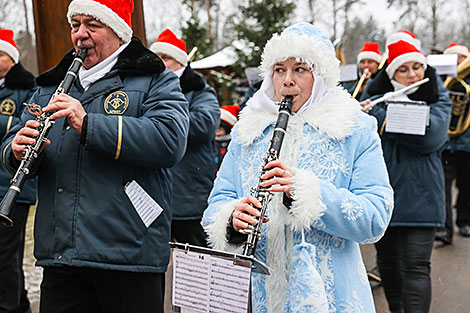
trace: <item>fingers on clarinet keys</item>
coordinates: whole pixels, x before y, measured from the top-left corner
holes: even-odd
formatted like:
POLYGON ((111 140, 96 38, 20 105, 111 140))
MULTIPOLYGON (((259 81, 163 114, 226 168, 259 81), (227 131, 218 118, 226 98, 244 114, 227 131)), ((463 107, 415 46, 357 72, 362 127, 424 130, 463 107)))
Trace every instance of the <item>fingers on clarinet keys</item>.
POLYGON ((245 235, 253 233, 255 229, 255 227, 251 225, 250 224, 247 228, 241 229, 238 231, 242 234, 247 234, 245 235))

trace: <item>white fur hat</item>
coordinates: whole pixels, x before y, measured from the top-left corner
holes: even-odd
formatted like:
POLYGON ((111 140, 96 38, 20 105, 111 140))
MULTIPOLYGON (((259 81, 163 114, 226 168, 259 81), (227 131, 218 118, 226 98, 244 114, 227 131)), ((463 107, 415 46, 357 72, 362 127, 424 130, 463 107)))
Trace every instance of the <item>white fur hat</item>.
POLYGON ((327 86, 331 88, 337 85, 339 78, 339 61, 336 57, 334 48, 330 40, 316 27, 306 22, 302 22, 293 25, 285 29, 280 35, 276 34, 267 42, 264 48, 260 69, 262 70, 264 77, 272 75, 273 68, 276 63, 280 61, 284 61, 292 57, 306 63, 312 70, 316 74, 322 76, 327 86))

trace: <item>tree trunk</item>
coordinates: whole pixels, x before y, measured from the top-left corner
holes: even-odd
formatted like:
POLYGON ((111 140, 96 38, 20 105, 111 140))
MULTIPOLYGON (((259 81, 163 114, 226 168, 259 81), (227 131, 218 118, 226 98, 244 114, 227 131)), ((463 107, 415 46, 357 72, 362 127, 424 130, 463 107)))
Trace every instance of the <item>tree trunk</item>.
POLYGON ((207 26, 207 39, 210 40, 212 36, 211 35, 211 23, 210 6, 210 0, 205 0, 205 5, 208 19, 207 26))

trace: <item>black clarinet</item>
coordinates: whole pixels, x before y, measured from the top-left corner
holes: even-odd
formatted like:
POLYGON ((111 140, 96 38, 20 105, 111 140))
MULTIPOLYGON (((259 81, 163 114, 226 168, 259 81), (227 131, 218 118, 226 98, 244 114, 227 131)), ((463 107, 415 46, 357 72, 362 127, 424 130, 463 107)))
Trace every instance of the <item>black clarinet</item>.
MULTIPOLYGON (((0 204, 0 226, 13 227, 12 215, 18 198, 32 167, 36 161, 43 146, 47 139, 47 136, 55 121, 50 118, 54 112, 43 112, 40 106, 36 104, 27 104, 27 108, 30 113, 37 116, 36 120, 40 125, 37 129, 39 133, 34 144, 27 146, 20 164, 15 175, 10 182, 10 186, 0 204)), ((87 55, 87 49, 81 49, 75 53, 75 57, 64 78, 61 83, 52 96, 49 102, 50 103, 55 96, 61 93, 68 94, 87 55)))
POLYGON ((270 162, 278 159, 280 151, 286 131, 289 119, 292 112, 292 96, 286 96, 282 101, 280 105, 279 112, 275 126, 273 136, 271 140, 269 148, 264 157, 262 162, 262 166, 257 185, 251 189, 251 195, 255 197, 261 203, 260 214, 257 224, 254 226, 252 225, 240 232, 247 234, 249 234, 243 250, 243 255, 248 256, 254 256, 257 244, 261 236, 261 231, 263 220, 267 218, 266 213, 267 207, 269 203, 274 195, 274 193, 268 190, 268 188, 260 186, 264 180, 260 178, 267 171, 266 166, 270 162))

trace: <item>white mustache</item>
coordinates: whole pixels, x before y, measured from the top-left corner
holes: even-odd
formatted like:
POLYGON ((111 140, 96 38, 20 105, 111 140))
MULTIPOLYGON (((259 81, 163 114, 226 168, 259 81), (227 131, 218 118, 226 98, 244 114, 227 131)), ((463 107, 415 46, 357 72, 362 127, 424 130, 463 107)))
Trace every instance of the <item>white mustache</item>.
POLYGON ((83 49, 85 48, 87 49, 92 48, 94 47, 93 43, 85 41, 79 40, 78 39, 77 46, 79 49, 83 49))

